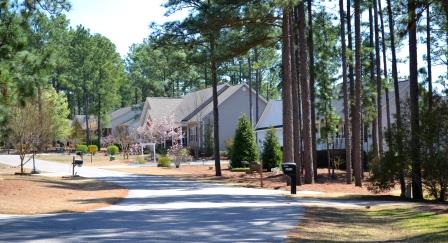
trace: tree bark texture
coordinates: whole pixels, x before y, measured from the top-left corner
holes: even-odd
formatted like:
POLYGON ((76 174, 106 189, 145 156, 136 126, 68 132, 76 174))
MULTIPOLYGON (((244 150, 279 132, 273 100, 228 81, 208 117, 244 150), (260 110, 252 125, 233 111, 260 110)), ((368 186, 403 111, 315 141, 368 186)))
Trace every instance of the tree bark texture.
POLYGON ((362 88, 361 65, 361 21, 360 0, 355 0, 355 79, 355 109, 352 113, 353 119, 353 133, 354 137, 353 144, 353 154, 355 178, 355 186, 362 187, 362 165, 361 128, 362 121, 361 120, 361 96, 362 88))
POLYGON ((299 63, 300 75, 299 79, 301 84, 302 98, 302 111, 303 125, 302 129, 303 141, 303 158, 305 170, 305 184, 314 184, 313 152, 312 145, 312 131, 311 108, 310 87, 309 74, 308 51, 306 36, 306 30, 305 9, 303 1, 298 4, 298 23, 299 45, 299 63))
POLYGON ((293 118, 292 105, 291 64, 291 58, 290 51, 291 47, 290 36, 290 9, 284 7, 283 12, 282 34, 283 42, 282 50, 283 80, 282 88, 283 116, 283 158, 284 162, 294 162, 293 133, 293 118))

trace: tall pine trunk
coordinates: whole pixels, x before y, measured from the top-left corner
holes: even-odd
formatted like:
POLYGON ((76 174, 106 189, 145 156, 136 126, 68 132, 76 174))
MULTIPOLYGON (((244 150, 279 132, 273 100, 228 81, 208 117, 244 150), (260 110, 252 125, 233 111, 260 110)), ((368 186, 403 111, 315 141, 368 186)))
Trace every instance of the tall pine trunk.
POLYGON ((352 172, 351 143, 351 126, 349 104, 349 90, 347 78, 347 60, 346 53, 347 49, 346 47, 345 18, 344 9, 344 0, 339 0, 340 19, 341 37, 341 42, 342 48, 341 52, 342 62, 342 74, 343 84, 342 91, 343 89, 344 109, 344 135, 345 141, 346 163, 346 180, 347 184, 352 184, 352 172))
POLYGON ((284 8, 283 11, 282 36, 283 40, 282 52, 283 78, 282 90, 283 101, 283 158, 284 162, 294 162, 293 134, 293 118, 292 105, 291 66, 291 56, 290 51, 291 47, 290 36, 290 12, 289 8, 284 8))
POLYGON ((352 113, 353 119, 353 134, 354 138, 353 143, 353 154, 355 178, 355 185, 362 188, 362 158, 361 135, 361 122, 362 124, 361 117, 361 95, 362 91, 361 62, 361 19, 360 0, 355 0, 355 79, 355 108, 352 113))
MULTIPOLYGON (((294 148, 294 160, 296 164, 297 170, 297 184, 300 185, 302 184, 301 172, 302 164, 301 133, 300 124, 300 106, 299 83, 298 79, 299 75, 297 62, 298 64, 297 41, 298 35, 297 28, 294 28, 291 24, 291 35, 290 40, 291 44, 290 48, 291 52, 291 58, 292 80, 292 93, 293 115, 293 126, 294 148)), ((290 17, 291 23, 295 22, 292 20, 297 20, 297 7, 294 10, 294 15, 290 17)))
MULTIPOLYGON (((370 81, 373 86, 375 86, 376 82, 375 73, 375 67, 376 65, 374 51, 374 35, 375 37, 374 31, 373 10, 373 6, 372 4, 369 8, 369 41, 370 53, 369 51, 370 64, 369 68, 370 72, 370 81)), ((378 158, 379 158, 379 153, 378 130, 378 120, 376 117, 372 122, 372 146, 374 155, 378 158)), ((378 99, 376 97, 372 97, 373 105, 375 108, 375 110, 378 109, 376 100, 378 99)))
MULTIPOLYGON (((391 0, 387 0, 387 7, 388 15, 391 46, 392 62, 392 75, 394 86, 395 105, 396 113, 396 121, 397 127, 401 127, 402 122, 401 117, 401 113, 399 89, 399 85, 397 67, 396 47, 395 42, 394 15, 393 17, 392 9, 391 0)), ((403 169, 401 170, 399 177, 401 194, 400 195, 401 197, 405 197, 406 186, 405 177, 403 169)), ((403 150, 402 140, 401 136, 397 136, 396 140, 397 144, 397 149, 400 154, 403 150)))
POLYGON ((211 61, 211 71, 212 85, 213 107, 214 131, 213 135, 214 139, 214 149, 215 171, 215 176, 221 176, 221 166, 220 162, 219 143, 219 120, 218 101, 218 97, 217 88, 218 84, 217 77, 217 63, 214 56, 215 54, 215 42, 212 36, 210 41, 211 61))
MULTIPOLYGON (((354 55, 353 48, 352 30, 351 15, 351 0, 347 0, 347 38, 348 50, 350 53, 348 60, 348 67, 349 75, 348 75, 350 95, 350 104, 351 112, 355 110, 354 94, 355 94, 354 76, 353 55, 354 55)), ((351 114, 351 125, 352 131, 351 136, 352 134, 351 140, 353 146, 354 136, 353 129, 354 125, 353 114, 351 114)), ((354 168, 354 162, 353 157, 354 159, 354 152, 352 147, 352 168, 354 168)))
POLYGON ((305 172, 305 184, 313 184, 314 182, 313 154, 312 141, 312 126, 313 122, 311 119, 311 109, 310 86, 309 74, 308 51, 306 36, 306 31, 305 8, 303 0, 298 6, 298 24, 299 46, 299 71, 300 75, 299 79, 301 84, 302 98, 302 108, 303 128, 302 132, 303 138, 303 157, 305 172))
POLYGON ((378 151, 381 156, 383 153, 383 135, 382 114, 382 91, 381 68, 381 64, 380 43, 379 36, 380 34, 378 16, 378 7, 377 0, 373 0, 374 18, 375 40, 375 65, 376 71, 377 105, 377 114, 378 136, 378 151))
MULTIPOLYGON (((381 0, 378 0, 379 15, 380 19, 381 29, 381 40, 383 59, 383 72, 385 80, 388 80, 387 59, 386 53, 385 32, 384 22, 383 15, 383 11, 381 3, 381 0)), ((389 90, 387 84, 384 88, 385 94, 386 110, 386 114, 387 130, 389 130, 391 126, 390 108, 389 97, 389 90)))
POLYGON ((427 79, 428 83, 428 104, 429 110, 432 110, 433 102, 433 97, 432 76, 432 70, 431 49, 431 23, 430 8, 428 5, 426 13, 427 17, 426 36, 427 57, 427 61, 428 75, 427 79))
POLYGON ((308 40, 310 67, 310 87, 311 103, 312 137, 313 161, 314 176, 317 177, 317 159, 316 136, 316 120, 315 97, 315 78, 314 55, 314 47, 313 32, 312 9, 312 0, 308 0, 308 4, 307 8, 308 12, 308 40))
POLYGON ((414 199, 422 199, 423 197, 422 191, 421 170, 421 164, 419 152, 420 150, 419 126, 418 85, 417 45, 416 12, 416 5, 415 0, 409 0, 408 5, 408 17, 409 39, 409 69, 410 75, 409 79, 410 85, 410 97, 411 119, 411 135, 412 139, 411 146, 412 170, 412 191, 414 199))

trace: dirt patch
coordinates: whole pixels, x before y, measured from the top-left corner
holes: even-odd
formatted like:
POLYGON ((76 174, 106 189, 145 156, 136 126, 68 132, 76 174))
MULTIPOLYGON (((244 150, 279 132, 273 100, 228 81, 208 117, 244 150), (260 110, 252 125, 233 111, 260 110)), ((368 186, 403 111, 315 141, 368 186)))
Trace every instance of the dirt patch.
MULTIPOLYGON (((114 170, 135 174, 150 175, 157 175, 172 176, 181 179, 187 179, 228 183, 242 186, 255 188, 260 187, 260 178, 259 174, 247 174, 244 172, 233 172, 228 169, 222 169, 222 177, 215 176, 215 171, 213 166, 182 166, 178 168, 138 167, 120 168, 115 168, 114 170)), ((315 180, 316 183, 311 185, 303 185, 298 187, 298 191, 312 191, 323 192, 318 197, 341 197, 351 195, 367 195, 365 196, 379 195, 368 191, 366 184, 363 188, 355 187, 353 184, 349 185, 345 183, 345 172, 338 171, 335 178, 328 177, 325 169, 318 169, 318 176, 315 180)), ((264 182, 263 180, 264 187, 262 188, 289 191, 290 187, 286 185, 286 179, 283 174, 271 172, 266 172, 263 174, 264 182)), ((394 192, 390 193, 379 194, 381 195, 394 195, 394 192)), ((314 194, 309 197, 316 197, 314 194)))
POLYGON ((4 175, 0 175, 0 214, 39 214, 50 213, 73 212, 82 212, 107 206, 115 203, 124 198, 127 194, 127 189, 118 186, 114 184, 83 178, 72 179, 52 178, 37 176, 24 176, 4 175))
MULTIPOLYGON (((116 155, 116 159, 111 161, 110 160, 109 156, 105 155, 105 154, 100 152, 91 157, 89 154, 83 156, 83 162, 84 160, 83 166, 94 167, 104 166, 117 165, 126 165, 132 162, 136 161, 137 156, 129 156, 129 159, 123 159, 123 155, 116 155)), ((74 154, 42 154, 36 156, 36 159, 44 160, 53 162, 64 163, 68 164, 72 163, 74 154)), ((76 155, 76 159, 80 159, 80 157, 76 155)))

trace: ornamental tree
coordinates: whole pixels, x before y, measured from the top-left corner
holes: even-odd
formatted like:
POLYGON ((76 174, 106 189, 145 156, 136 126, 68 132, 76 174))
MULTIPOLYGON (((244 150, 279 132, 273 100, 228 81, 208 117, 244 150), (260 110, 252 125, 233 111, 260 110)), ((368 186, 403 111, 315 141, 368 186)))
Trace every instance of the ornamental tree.
POLYGON ((263 168, 268 169, 266 170, 271 171, 271 169, 279 166, 282 160, 282 153, 278 138, 276 135, 276 131, 274 128, 270 128, 266 133, 265 139, 263 144, 262 159, 263 168))
POLYGON ((242 161, 250 162, 248 163, 253 162, 258 160, 258 151, 254 133, 252 126, 246 114, 244 114, 239 118, 238 125, 236 131, 232 152, 231 161, 231 167, 236 168, 245 166, 242 161))

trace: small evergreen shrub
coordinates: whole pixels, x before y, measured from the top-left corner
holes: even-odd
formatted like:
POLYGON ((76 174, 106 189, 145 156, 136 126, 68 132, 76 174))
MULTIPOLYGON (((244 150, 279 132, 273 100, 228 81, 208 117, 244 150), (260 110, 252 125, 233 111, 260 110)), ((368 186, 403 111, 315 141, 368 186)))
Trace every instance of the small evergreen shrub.
POLYGON ((107 147, 107 151, 109 155, 113 156, 119 153, 119 148, 115 145, 111 145, 107 147))
POLYGON ((171 160, 169 156, 163 155, 159 158, 158 163, 158 167, 162 167, 169 168, 171 167, 171 160))
POLYGON ((98 146, 96 145, 89 145, 88 148, 88 152, 93 155, 95 155, 98 150, 98 146))
POLYGON ((251 123, 248 118, 244 113, 239 119, 232 148, 231 163, 230 163, 232 168, 243 167, 248 167, 245 165, 243 165, 242 161, 253 162, 258 160, 258 151, 254 132, 251 123))
POLYGON ((270 128, 266 133, 265 139, 263 144, 262 161, 264 170, 265 169, 267 169, 267 171, 271 171, 272 169, 277 167, 281 164, 282 158, 282 153, 280 145, 278 139, 276 135, 276 131, 274 128, 270 128))
POLYGON ((81 152, 82 154, 86 154, 88 153, 88 149, 87 145, 82 144, 78 144, 75 149, 77 152, 81 152))

